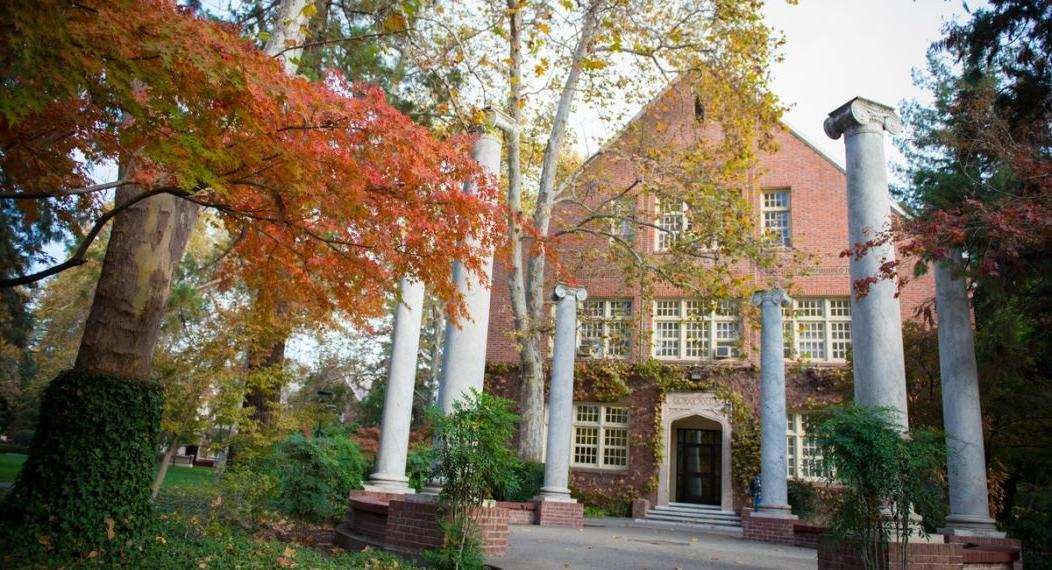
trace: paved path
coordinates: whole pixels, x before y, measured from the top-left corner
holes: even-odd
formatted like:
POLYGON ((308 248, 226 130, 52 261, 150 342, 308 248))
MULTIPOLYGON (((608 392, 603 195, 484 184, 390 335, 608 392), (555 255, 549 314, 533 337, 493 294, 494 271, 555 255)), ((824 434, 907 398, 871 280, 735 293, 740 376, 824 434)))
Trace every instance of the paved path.
POLYGON ((765 544, 745 540, 740 537, 718 532, 639 527, 622 518, 623 522, 607 521, 586 521, 586 527, 581 530, 552 527, 512 525, 507 555, 488 561, 494 566, 509 570, 529 569, 618 570, 731 569, 754 568, 778 570, 815 569, 817 565, 816 552, 809 549, 765 544))

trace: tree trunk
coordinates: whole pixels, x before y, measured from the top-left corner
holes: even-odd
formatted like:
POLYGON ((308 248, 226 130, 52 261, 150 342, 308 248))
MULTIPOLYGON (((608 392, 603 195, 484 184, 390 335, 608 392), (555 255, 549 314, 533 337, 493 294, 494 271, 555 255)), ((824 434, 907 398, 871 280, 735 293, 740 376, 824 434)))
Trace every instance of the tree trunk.
POLYGON ((170 465, 179 445, 178 438, 173 438, 170 443, 164 455, 151 489, 151 498, 156 499, 165 478, 170 465))
MULTIPOLYGON (((199 207, 192 202, 170 195, 157 195, 134 204, 115 217, 100 276, 74 367, 83 371, 122 378, 146 380, 149 376, 153 352, 167 303, 174 274, 182 257, 189 237, 199 214, 199 207)), ((116 203, 121 203, 143 191, 139 187, 124 186, 116 191, 116 203)))
MULTIPOLYGON (((280 386, 264 386, 256 385, 250 389, 245 398, 245 405, 255 408, 249 417, 263 426, 270 426, 273 421, 273 409, 280 398, 280 386)), ((279 367, 284 363, 287 334, 281 334, 278 340, 266 346, 253 348, 249 352, 247 367, 248 373, 259 372, 271 368, 279 367)))
MULTIPOLYGON (((544 337, 538 329, 543 320, 545 268, 545 253, 542 248, 530 251, 524 273, 523 236, 517 224, 522 223, 521 188, 521 173, 518 132, 509 136, 509 205, 512 217, 510 227, 512 266, 509 272, 509 287, 517 337, 520 347, 521 391, 520 395, 521 413, 519 455, 525 461, 542 462, 544 442, 544 373, 542 364, 544 337)), ((597 25, 596 3, 592 3, 585 14, 579 38, 574 50, 567 78, 562 90, 543 159, 537 199, 532 222, 537 236, 548 235, 552 208, 555 200, 554 182, 567 124, 580 75, 582 62, 593 41, 597 25)), ((519 121, 521 93, 521 55, 519 15, 515 7, 517 3, 509 0, 511 59, 511 93, 508 110, 516 125, 519 121)))

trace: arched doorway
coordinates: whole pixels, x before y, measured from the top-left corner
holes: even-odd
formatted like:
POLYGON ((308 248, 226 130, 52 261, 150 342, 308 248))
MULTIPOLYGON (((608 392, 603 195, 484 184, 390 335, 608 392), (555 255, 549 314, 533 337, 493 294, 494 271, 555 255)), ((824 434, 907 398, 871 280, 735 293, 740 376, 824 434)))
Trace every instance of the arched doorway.
POLYGON ((669 467, 675 472, 670 474, 670 499, 675 502, 711 505, 720 505, 722 482, 722 427, 718 422, 699 416, 693 416, 672 422, 670 432, 672 443, 669 448, 672 455, 669 467))
POLYGON ((731 511, 733 507, 731 472, 731 426, 724 412, 724 403, 716 398, 714 394, 705 392, 673 392, 667 394, 662 406, 661 434, 665 451, 658 474, 657 505, 678 502, 715 505, 724 511, 731 511))

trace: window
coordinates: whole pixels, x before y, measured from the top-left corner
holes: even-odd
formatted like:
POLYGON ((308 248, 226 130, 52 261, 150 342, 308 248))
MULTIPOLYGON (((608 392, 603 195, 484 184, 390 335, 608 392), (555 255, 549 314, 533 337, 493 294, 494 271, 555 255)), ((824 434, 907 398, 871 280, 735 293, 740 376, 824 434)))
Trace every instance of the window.
POLYGON ((716 358, 730 358, 738 356, 741 333, 741 326, 737 303, 730 301, 709 302, 693 299, 661 299, 655 301, 653 316, 654 323, 653 354, 657 358, 675 360, 698 360, 716 358))
POLYGON ((610 234, 616 238, 630 245, 634 245, 635 241, 636 200, 636 196, 625 196, 613 200, 610 204, 610 234))
POLYGON ((831 472, 823 457, 821 448, 816 439, 807 435, 808 425, 808 418, 800 414, 789 414, 787 420, 787 451, 786 456, 788 477, 810 480, 828 480, 831 472))
POLYGON ((595 358, 623 358, 629 356, 631 345, 632 299, 587 299, 579 308, 578 350, 580 355, 595 358))
POLYGON ((846 362, 851 349, 851 315, 850 300, 846 297, 842 298, 808 298, 794 299, 792 309, 783 308, 785 343, 785 352, 787 357, 830 362, 846 362))
POLYGON ((657 229, 655 251, 668 251, 688 228, 687 209, 685 202, 665 205, 664 208, 660 203, 657 210, 658 214, 656 222, 657 229))
POLYGON ((788 190, 775 190, 762 192, 761 217, 761 226, 765 235, 769 237, 772 243, 784 247, 791 247, 791 239, 790 194, 788 190))
POLYGON ((617 469, 628 469, 628 410, 625 406, 598 404, 586 404, 580 403, 574 405, 574 443, 572 453, 572 465, 580 467, 595 467, 617 469))

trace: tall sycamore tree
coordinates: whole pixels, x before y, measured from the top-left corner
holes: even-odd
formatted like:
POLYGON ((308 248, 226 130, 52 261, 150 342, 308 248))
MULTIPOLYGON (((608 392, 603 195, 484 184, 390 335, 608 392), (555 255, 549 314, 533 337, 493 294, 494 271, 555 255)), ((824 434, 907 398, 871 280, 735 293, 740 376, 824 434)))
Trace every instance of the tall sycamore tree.
POLYGON ((625 267, 628 275, 671 283, 701 296, 734 297, 744 292, 726 284, 746 285, 733 277, 733 258, 772 262, 749 223, 747 193, 736 192, 749 187, 758 151, 770 147, 772 129, 777 128, 780 106, 767 88, 769 68, 780 42, 762 20, 760 0, 494 0, 466 5, 440 5, 421 16, 406 49, 422 72, 436 68, 454 68, 465 85, 435 85, 447 97, 438 108, 460 119, 487 105, 503 109, 516 128, 506 134, 508 222, 506 268, 522 377, 520 455, 529 461, 542 461, 544 430, 544 351, 547 336, 546 281, 551 279, 555 241, 603 234, 612 241, 607 255, 625 267), (667 143, 672 137, 655 124, 646 168, 651 177, 620 187, 588 192, 568 167, 569 128, 575 107, 587 105, 603 120, 615 125, 674 81, 688 86, 704 101, 712 136, 689 148, 667 143), (623 207, 625 196, 633 200, 640 193, 660 194, 665 203, 687 203, 694 228, 704 228, 713 220, 720 220, 715 231, 726 238, 714 249, 712 239, 687 236, 660 263, 638 254, 634 241, 619 239, 611 224, 631 226, 635 231, 656 226, 652 211, 623 207), (555 218, 559 208, 572 207, 588 213, 569 225, 555 218))
POLYGON ((161 393, 147 378, 173 276, 200 208, 212 208, 235 239, 221 269, 230 278, 279 297, 305 296, 361 322, 382 313, 399 275, 414 274, 450 304, 453 315, 463 314, 451 281, 451 260, 458 257, 477 270, 480 262, 468 238, 493 244, 491 189, 467 154, 466 139, 437 140, 384 102, 382 91, 333 76, 315 84, 287 74, 282 64, 239 37, 236 27, 203 20, 169 0, 46 1, 2 3, 0 12, 0 164, 0 199, 18 209, 19 236, 55 227, 75 241, 68 259, 34 272, 34 264, 49 261, 38 240, 15 241, 17 265, 0 282, 0 288, 24 285, 86 262, 88 247, 107 225, 112 232, 74 369, 58 376, 45 393, 31 455, 3 506, 5 546, 29 544, 71 553, 121 549, 143 529, 149 517, 148 497, 161 393), (94 165, 118 163, 118 179, 99 184, 89 176, 94 165), (479 197, 465 196, 458 188, 466 180, 478 181, 484 190, 479 197), (390 232, 401 224, 412 225, 414 232, 390 232))

